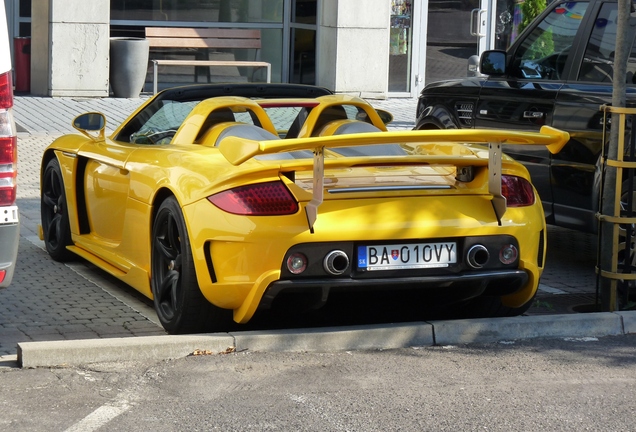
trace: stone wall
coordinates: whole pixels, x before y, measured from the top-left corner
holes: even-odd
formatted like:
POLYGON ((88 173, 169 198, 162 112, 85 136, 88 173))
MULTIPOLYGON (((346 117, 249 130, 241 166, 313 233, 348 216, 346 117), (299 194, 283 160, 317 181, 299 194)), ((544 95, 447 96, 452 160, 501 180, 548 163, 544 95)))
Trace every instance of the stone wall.
POLYGON ((70 96, 107 97, 109 93, 109 68, 110 0, 39 0, 37 7, 32 7, 31 74, 31 94, 41 96, 70 96))

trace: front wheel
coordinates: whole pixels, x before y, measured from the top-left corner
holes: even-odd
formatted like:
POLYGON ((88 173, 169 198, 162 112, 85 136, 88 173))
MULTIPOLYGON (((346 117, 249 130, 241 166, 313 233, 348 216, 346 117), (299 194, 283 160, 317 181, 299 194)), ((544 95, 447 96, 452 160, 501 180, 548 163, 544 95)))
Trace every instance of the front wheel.
POLYGON ((154 306, 159 319, 166 331, 172 334, 197 333, 222 330, 231 323, 231 311, 218 308, 207 301, 199 289, 186 225, 179 205, 175 198, 171 197, 163 202, 157 212, 152 229, 151 276, 151 286, 154 299, 154 306))

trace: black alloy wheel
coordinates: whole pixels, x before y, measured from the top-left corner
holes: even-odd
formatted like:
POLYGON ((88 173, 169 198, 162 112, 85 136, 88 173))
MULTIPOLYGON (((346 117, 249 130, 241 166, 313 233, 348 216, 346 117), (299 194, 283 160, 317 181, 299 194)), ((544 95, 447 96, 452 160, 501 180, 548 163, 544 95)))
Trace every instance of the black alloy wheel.
POLYGON ((72 260, 76 256, 66 248, 72 244, 67 203, 62 174, 58 160, 54 158, 47 163, 44 171, 42 180, 41 203, 41 220, 46 250, 53 259, 60 262, 64 262, 72 260))
POLYGON ((161 204, 156 214, 152 230, 151 272, 151 286, 154 299, 154 306, 159 319, 166 331, 172 334, 195 333, 222 330, 221 326, 230 324, 231 311, 218 308, 207 301, 199 289, 187 229, 179 204, 174 197, 169 197, 161 204))

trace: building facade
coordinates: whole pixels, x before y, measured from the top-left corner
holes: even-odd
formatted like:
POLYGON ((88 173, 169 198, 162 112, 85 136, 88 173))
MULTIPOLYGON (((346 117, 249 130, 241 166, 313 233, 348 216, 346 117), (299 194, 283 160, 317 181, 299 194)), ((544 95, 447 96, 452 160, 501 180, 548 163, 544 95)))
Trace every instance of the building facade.
MULTIPOLYGON (((255 57, 272 64, 272 81, 313 84, 326 87, 340 93, 356 94, 366 98, 413 97, 431 80, 465 76, 467 56, 477 54, 478 32, 472 32, 471 11, 480 7, 478 0, 451 2, 436 0, 90 0, 5 0, 11 36, 31 38, 31 93, 50 96, 108 96, 109 39, 113 37, 144 37, 146 27, 235 28, 261 30, 262 47, 257 54, 238 50, 228 53, 238 60, 255 57)), ((166 85, 193 82, 196 74, 190 70, 160 70, 160 81, 166 85)), ((150 57, 179 55, 175 52, 151 51, 150 57)), ((151 88, 150 70, 145 91, 151 88)))

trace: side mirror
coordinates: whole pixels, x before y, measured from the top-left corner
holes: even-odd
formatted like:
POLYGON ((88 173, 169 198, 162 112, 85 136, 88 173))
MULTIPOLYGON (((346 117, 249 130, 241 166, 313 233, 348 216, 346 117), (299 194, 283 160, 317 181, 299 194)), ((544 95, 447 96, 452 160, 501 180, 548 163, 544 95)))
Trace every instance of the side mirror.
POLYGON ((94 139, 104 139, 104 131, 106 123, 106 117, 101 113, 93 112, 89 112, 76 117, 73 122, 73 127, 87 136, 94 139), (89 133, 89 132, 98 132, 97 136, 89 133))
POLYGON ((481 73, 486 75, 497 76, 502 76, 506 74, 506 52, 499 50, 489 50, 482 53, 479 64, 479 68, 481 73))

